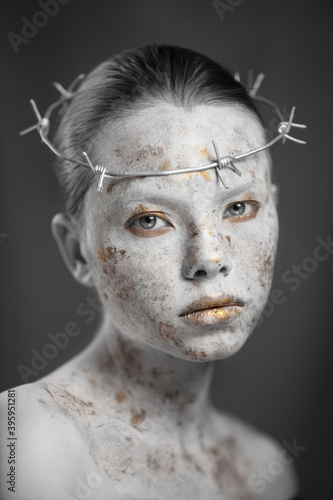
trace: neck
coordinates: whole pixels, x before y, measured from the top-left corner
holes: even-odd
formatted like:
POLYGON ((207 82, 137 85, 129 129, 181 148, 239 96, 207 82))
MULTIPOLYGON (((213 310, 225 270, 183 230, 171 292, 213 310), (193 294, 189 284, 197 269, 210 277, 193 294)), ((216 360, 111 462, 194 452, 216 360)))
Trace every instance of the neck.
POLYGON ((129 399, 130 407, 141 408, 145 415, 149 412, 155 414, 155 420, 162 420, 167 415, 169 423, 178 426, 186 422, 187 426, 191 421, 196 426, 204 422, 211 407, 209 393, 214 363, 203 363, 182 360, 134 340, 120 332, 105 315, 101 328, 90 348, 90 364, 93 355, 93 366, 103 392, 108 391, 119 403, 129 399))

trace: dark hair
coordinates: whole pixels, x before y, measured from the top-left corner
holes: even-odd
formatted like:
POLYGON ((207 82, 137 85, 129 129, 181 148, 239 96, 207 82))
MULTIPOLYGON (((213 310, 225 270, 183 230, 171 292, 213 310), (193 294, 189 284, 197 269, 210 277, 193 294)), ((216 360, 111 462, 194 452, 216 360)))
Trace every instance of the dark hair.
MULTIPOLYGON (((150 45, 125 51, 100 64, 86 77, 78 90, 74 95, 62 117, 55 136, 55 142, 58 149, 68 157, 82 159, 82 152, 86 151, 94 159, 94 140, 98 134, 110 120, 116 120, 159 101, 168 102, 188 109, 197 105, 240 104, 261 119, 244 87, 224 68, 207 57, 188 49, 165 45, 150 45)), ((92 170, 68 162, 60 160, 56 164, 56 171, 64 198, 67 215, 74 220, 78 220, 81 213, 83 199, 94 177, 92 170)))

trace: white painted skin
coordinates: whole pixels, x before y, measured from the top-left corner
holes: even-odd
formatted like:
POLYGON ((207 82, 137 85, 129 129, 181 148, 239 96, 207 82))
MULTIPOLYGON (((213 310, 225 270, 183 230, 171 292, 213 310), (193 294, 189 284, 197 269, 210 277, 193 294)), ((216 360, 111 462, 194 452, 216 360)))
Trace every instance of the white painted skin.
MULTIPOLYGON (((81 354, 37 383, 22 389, 23 412, 45 422, 49 420, 52 433, 44 432, 46 442, 59 433, 52 460, 63 479, 59 487, 59 475, 44 471, 56 494, 65 493, 74 495, 76 477, 83 480, 91 473, 99 474, 102 482, 89 499, 206 499, 265 498, 287 500, 296 492, 296 482, 290 465, 284 467, 283 474, 266 483, 262 497, 249 484, 250 475, 276 459, 281 449, 271 439, 258 433, 243 423, 214 409, 208 396, 214 361, 233 355, 243 346, 253 329, 267 300, 271 284, 278 237, 278 221, 275 201, 276 190, 271 181, 269 152, 265 151, 236 164, 243 176, 226 169, 221 173, 229 189, 225 189, 213 170, 200 173, 106 181, 103 195, 96 191, 97 178, 85 197, 81 229, 74 227, 64 236, 60 236, 63 218, 55 217, 54 228, 59 246, 74 277, 82 283, 95 287, 104 306, 103 321, 91 345, 81 354), (180 317, 194 301, 209 297, 213 300, 230 295, 245 303, 238 315, 228 322, 211 325, 197 325, 180 317), (158 212, 156 226, 151 229, 140 228, 140 218, 158 212), (241 216, 232 215, 228 207, 238 202, 244 202, 245 213, 241 216), (79 240, 81 260, 71 257, 71 242, 79 240), (70 441, 69 451, 64 451, 61 435, 70 441), (62 465, 67 456, 68 472, 62 465), (250 497, 240 497, 241 492, 248 492, 250 497)), ((153 171, 200 166, 215 160, 212 138, 216 140, 221 156, 245 152, 265 143, 264 131, 256 117, 240 106, 199 106, 189 110, 166 103, 157 104, 109 125, 98 136, 95 161, 114 171, 153 171)), ((29 483, 33 474, 29 468, 24 476, 29 483)))
MULTIPOLYGON (((175 176, 138 178, 134 180, 110 181, 111 190, 105 197, 90 189, 85 206, 85 247, 93 281, 104 304, 110 327, 143 346, 152 346, 158 350, 186 360, 207 361, 228 357, 238 351, 253 330, 269 294, 278 236, 278 222, 270 176, 270 158, 266 151, 237 164, 242 174, 241 178, 227 168, 221 173, 230 189, 225 189, 214 171, 175 176), (178 316, 187 310, 192 302, 207 296, 214 298, 226 295, 239 298, 245 305, 241 313, 230 323, 203 327, 186 321, 178 316), (125 225, 134 214, 140 217, 156 211, 162 213, 155 227, 135 234, 125 225), (229 204, 246 201, 246 210, 243 217, 232 217, 228 208, 229 204), (244 215, 250 212, 257 213, 254 218, 246 219, 244 215), (260 203, 261 207, 257 211, 251 202, 260 203), (227 267, 227 276, 219 271, 227 267), (164 227, 166 232, 161 235, 159 229, 164 227)), ((160 105, 148 109, 109 128, 102 133, 98 163, 120 171, 172 169, 203 165, 215 160, 212 139, 216 139, 221 156, 247 151, 265 142, 263 131, 256 118, 242 108, 201 106, 189 111, 168 105, 160 105)))

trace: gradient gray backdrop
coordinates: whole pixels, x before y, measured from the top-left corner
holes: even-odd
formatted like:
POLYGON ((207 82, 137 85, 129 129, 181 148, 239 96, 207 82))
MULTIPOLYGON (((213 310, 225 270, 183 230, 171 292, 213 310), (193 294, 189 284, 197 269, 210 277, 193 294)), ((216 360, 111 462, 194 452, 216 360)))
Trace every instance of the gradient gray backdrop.
POLYGON ((1 390, 23 383, 16 367, 20 364, 30 366, 33 348, 40 352, 48 341, 47 334, 61 331, 69 320, 76 321, 83 331, 40 373, 44 375, 76 354, 89 342, 98 323, 98 318, 87 324, 76 312, 76 306, 92 295, 92 291, 76 284, 64 266, 50 232, 50 219, 62 206, 51 164, 53 158, 34 133, 19 139, 17 132, 35 122, 28 100, 34 97, 42 110, 58 96, 51 84, 56 80, 67 86, 80 72, 87 72, 99 62, 124 49, 147 43, 171 43, 197 50, 246 75, 248 69, 267 74, 261 92, 285 109, 297 106, 297 121, 308 124, 308 130, 295 132, 309 142, 306 147, 289 143, 275 146, 273 153, 276 174, 280 185, 280 240, 273 288, 279 288, 286 298, 253 334, 244 348, 234 357, 217 363, 212 395, 218 407, 234 413, 273 436, 279 441, 297 439, 297 443, 307 447, 295 461, 300 476, 304 500, 331 498, 332 437, 330 407, 332 392, 332 256, 318 264, 318 268, 292 292, 291 285, 282 281, 282 274, 312 256, 319 236, 325 240, 332 234, 332 51, 333 2, 328 1, 293 1, 243 0, 221 21, 211 1, 199 0, 68 1, 27 44, 21 44, 16 55, 7 37, 8 32, 21 33, 22 15, 30 19, 41 9, 36 1, 1 1, 2 38, 4 59, 1 78, 1 123, 2 131, 0 256, 1 260, 1 390))

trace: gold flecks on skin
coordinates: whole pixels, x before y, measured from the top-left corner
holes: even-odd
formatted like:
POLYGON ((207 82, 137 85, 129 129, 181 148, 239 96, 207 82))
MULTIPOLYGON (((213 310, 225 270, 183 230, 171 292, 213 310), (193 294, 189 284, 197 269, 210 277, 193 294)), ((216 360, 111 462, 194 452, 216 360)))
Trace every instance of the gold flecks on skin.
POLYGON ((114 399, 119 403, 121 403, 127 400, 128 396, 125 391, 117 391, 114 396, 114 399))
POLYGON ((122 288, 117 292, 117 296, 122 300, 125 300, 129 298, 130 294, 129 291, 130 293, 129 289, 123 288, 122 288))
POLYGON ((188 355, 190 357, 195 360, 198 360, 198 353, 192 348, 190 347, 185 350, 186 355, 188 355))
POLYGON ((164 161, 159 167, 159 170, 164 171, 172 170, 171 165, 171 164, 170 160, 168 160, 164 161))
POLYGON ((207 147, 205 145, 201 144, 197 144, 195 147, 195 151, 201 154, 205 159, 209 159, 209 156, 207 151, 207 147))
POLYGON ((146 417, 146 411, 143 409, 139 411, 141 412, 137 412, 133 410, 131 411, 132 415, 131 420, 130 420, 133 425, 137 425, 144 421, 146 417))
POLYGON ((141 214, 139 213, 144 213, 142 214, 149 212, 149 211, 148 207, 144 206, 143 204, 139 204, 139 206, 135 208, 134 213, 141 214))
POLYGON ((265 288, 267 286, 267 282, 271 280, 273 272, 274 260, 273 262, 272 257, 273 256, 269 255, 268 256, 264 258, 263 263, 260 270, 259 277, 259 282, 261 286, 261 287, 265 288))
POLYGON ((130 186, 131 182, 131 178, 122 177, 124 178, 111 179, 107 186, 106 193, 104 194, 108 194, 112 192, 113 192, 113 188, 117 187, 117 191, 121 189, 121 191, 126 193, 126 192, 130 186))
POLYGON ((193 360, 205 360, 207 356, 206 352, 196 348, 192 347, 187 347, 180 339, 178 340, 175 336, 177 332, 173 332, 173 326, 168 324, 161 322, 159 324, 159 336, 163 337, 179 350, 189 357, 193 360))
POLYGON ((217 253, 215 256, 214 254, 211 258, 211 262, 212 261, 216 263, 219 263, 220 261, 220 257, 217 253))
POLYGON ((229 154, 231 156, 235 156, 242 153, 241 149, 239 148, 235 148, 231 150, 229 154))
POLYGON ((206 218, 204 218, 204 220, 202 224, 200 224, 200 228, 204 231, 208 231, 207 232, 210 237, 212 233, 211 232, 211 228, 206 218))
POLYGON ((189 225, 190 233, 191 231, 192 238, 198 235, 199 234, 198 230, 199 231, 194 222, 191 222, 189 225))
POLYGON ((202 176, 207 182, 210 178, 210 174, 208 170, 204 170, 204 171, 197 172, 193 172, 187 173, 187 177, 190 179, 192 179, 193 176, 202 176))
POLYGON ((117 183, 118 181, 118 179, 112 179, 108 182, 106 190, 106 193, 111 193, 112 191, 112 190, 117 183))
POLYGON ((45 391, 51 399, 46 400, 44 397, 44 401, 50 408, 54 406, 60 410, 62 414, 71 419, 75 419, 81 416, 81 417, 96 416, 96 411, 92 407, 92 402, 86 402, 79 398, 75 395, 71 393, 62 386, 57 386, 53 384, 44 384, 43 386, 45 391))
POLYGON ((134 154, 125 147, 119 147, 115 149, 116 156, 119 158, 126 167, 130 167, 136 164, 140 165, 147 162, 147 160, 155 160, 163 155, 163 148, 159 146, 155 147, 148 145, 141 148, 136 148, 134 154))
POLYGON ((108 246, 105 249, 103 243, 97 250, 97 255, 98 259, 105 263, 111 260, 116 264, 118 260, 118 257, 124 258, 126 254, 126 250, 123 249, 117 250, 117 248, 108 246))

